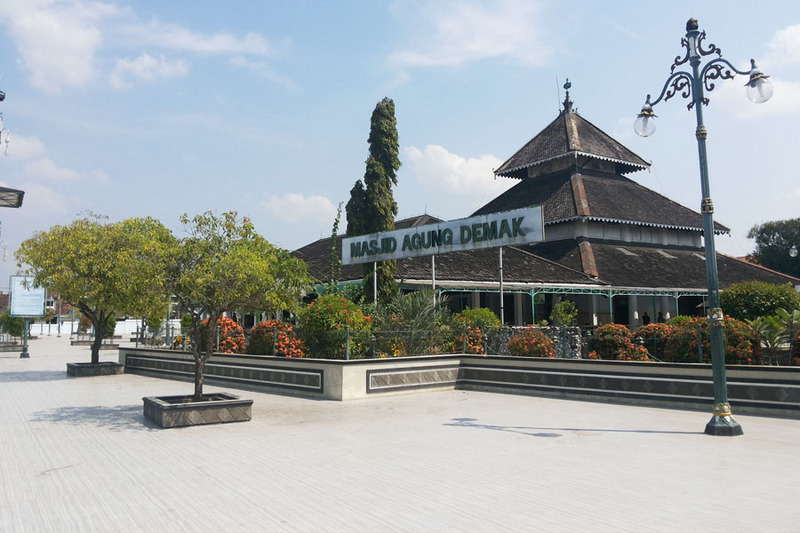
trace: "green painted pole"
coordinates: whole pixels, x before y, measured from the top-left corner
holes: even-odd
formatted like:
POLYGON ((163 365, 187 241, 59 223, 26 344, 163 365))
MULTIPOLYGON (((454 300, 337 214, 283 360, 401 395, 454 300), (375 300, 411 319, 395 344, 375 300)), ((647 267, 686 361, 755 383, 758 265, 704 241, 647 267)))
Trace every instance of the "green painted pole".
POLYGON ((730 405, 728 401, 725 363, 723 326, 724 318, 720 305, 719 297, 718 276, 713 215, 714 210, 710 190, 706 143, 707 133, 704 125, 702 108, 704 99, 703 84, 699 71, 700 57, 697 48, 700 35, 696 21, 687 23, 686 37, 690 44, 689 62, 692 68, 692 93, 697 123, 696 133, 700 171, 702 200, 701 207, 703 222, 709 304, 708 318, 710 334, 714 399, 713 414, 705 429, 705 433, 710 435, 731 436, 744 434, 741 426, 733 419, 730 405))
POLYGON ((29 358, 30 356, 28 352, 28 339, 29 319, 25 317, 24 321, 23 342, 23 350, 19 358, 29 358))

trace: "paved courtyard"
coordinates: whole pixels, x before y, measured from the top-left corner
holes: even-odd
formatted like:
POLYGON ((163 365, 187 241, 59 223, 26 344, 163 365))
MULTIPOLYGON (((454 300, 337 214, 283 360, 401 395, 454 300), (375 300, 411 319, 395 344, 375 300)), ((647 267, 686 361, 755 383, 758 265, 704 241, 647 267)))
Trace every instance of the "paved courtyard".
MULTIPOLYGON (((207 532, 255 531, 320 532, 677 531, 800 532, 800 421, 737 416, 746 434, 738 438, 709 437, 702 433, 710 414, 462 391, 421 393, 343 403, 318 401, 244 391, 243 395, 254 399, 252 422, 162 430, 143 421, 142 396, 191 393, 192 384, 133 375, 75 378, 66 376, 66 363, 89 361, 89 348, 69 346, 69 337, 51 335, 30 342, 30 359, 18 359, 18 352, 0 353, 0 532, 207 532)), ((115 360, 115 351, 101 353, 102 359, 115 360)))

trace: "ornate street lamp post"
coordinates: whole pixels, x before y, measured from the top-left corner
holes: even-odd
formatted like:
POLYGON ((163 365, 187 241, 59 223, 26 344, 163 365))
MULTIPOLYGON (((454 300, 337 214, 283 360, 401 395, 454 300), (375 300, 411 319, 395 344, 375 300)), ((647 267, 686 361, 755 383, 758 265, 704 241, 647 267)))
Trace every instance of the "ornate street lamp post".
POLYGON ((733 418, 728 401, 724 353, 723 314, 720 307, 716 255, 714 239, 713 206, 710 194, 706 146, 707 132, 703 122, 702 106, 710 102, 704 95, 704 90, 711 92, 715 87, 715 80, 732 79, 735 74, 748 75, 747 97, 755 103, 765 102, 772 96, 773 88, 767 76, 758 70, 753 59, 750 71, 741 71, 721 57, 721 50, 712 44, 704 46, 705 32, 698 31, 698 21, 692 17, 686 24, 686 36, 680 41, 686 51, 685 55, 676 57, 671 69, 671 73, 657 99, 651 102, 649 93, 644 105, 635 122, 634 129, 638 135, 646 137, 655 132, 653 107, 661 101, 665 101, 678 94, 689 100, 688 109, 695 108, 697 123, 696 135, 698 146, 702 196, 701 207, 706 261, 709 315, 714 397, 713 416, 706 426, 705 433, 712 435, 735 436, 744 433, 741 427, 733 418), (676 72, 676 68, 687 63, 691 66, 691 72, 680 70, 676 72), (701 58, 713 54, 717 55, 701 67, 701 58))

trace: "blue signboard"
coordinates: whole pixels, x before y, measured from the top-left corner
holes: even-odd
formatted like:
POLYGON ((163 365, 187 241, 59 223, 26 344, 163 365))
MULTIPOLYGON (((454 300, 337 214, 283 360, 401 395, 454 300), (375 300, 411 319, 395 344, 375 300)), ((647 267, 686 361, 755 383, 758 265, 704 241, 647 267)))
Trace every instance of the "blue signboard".
POLYGON ((45 315, 45 310, 46 292, 43 287, 33 287, 33 278, 21 276, 11 276, 10 281, 10 289, 11 295, 10 312, 11 316, 22 317, 41 317, 45 315))

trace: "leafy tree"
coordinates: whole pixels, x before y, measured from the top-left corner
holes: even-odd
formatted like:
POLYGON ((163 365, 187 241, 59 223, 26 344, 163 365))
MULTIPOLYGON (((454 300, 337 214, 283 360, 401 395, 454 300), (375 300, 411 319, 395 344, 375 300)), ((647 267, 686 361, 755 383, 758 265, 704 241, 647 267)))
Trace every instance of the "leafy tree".
POLYGON ((555 304, 550 315, 550 319, 554 327, 555 326, 569 326, 573 324, 578 314, 578 310, 574 302, 570 300, 564 300, 555 304))
POLYGON ((458 313, 453 316, 453 323, 457 328, 472 327, 478 328, 484 333, 488 331, 496 330, 501 327, 500 321, 496 314, 489 308, 468 308, 458 313))
POLYGON ((720 293, 720 303, 724 313, 729 316, 741 320, 754 320, 761 316, 773 316, 779 307, 789 311, 800 308, 800 295, 790 284, 780 285, 754 281, 735 283, 720 293))
POLYGON ((794 245, 800 247, 800 218, 786 220, 766 222, 752 227, 749 231, 747 237, 755 240, 755 250, 750 256, 765 267, 800 278, 800 257, 789 257, 789 250, 794 245))
POLYGON ((346 356, 348 343, 351 358, 363 358, 366 354, 368 346, 368 334, 371 329, 371 317, 364 315, 362 311, 357 305, 336 293, 328 293, 321 296, 299 311, 297 316, 299 327, 298 333, 301 337, 303 344, 308 350, 309 356, 317 358, 339 358, 346 356))
MULTIPOLYGON (((399 146, 394 102, 390 98, 385 98, 376 105, 371 117, 371 126, 369 138, 369 156, 366 162, 364 181, 358 180, 350 191, 350 199, 346 205, 347 215, 347 236, 353 236, 393 230, 398 209, 392 193, 392 186, 397 184, 396 172, 401 165, 398 154, 399 146)), ((377 265, 377 277, 378 296, 381 300, 394 292, 396 265, 395 261, 383 261, 377 265)), ((364 265, 364 289, 367 302, 371 302, 373 298, 373 265, 368 263, 364 265)))
POLYGON ((328 285, 329 290, 336 290, 337 284, 341 276, 342 262, 337 249, 338 234, 340 225, 343 202, 339 202, 337 210, 337 214, 332 229, 330 268, 330 277, 328 285))
POLYGON ((13 337, 21 337, 24 332, 24 318, 16 317, 11 316, 9 311, 5 310, 0 316, 0 328, 5 333, 13 337))
POLYGON ((273 312, 280 310, 295 311, 303 294, 310 284, 306 265, 302 260, 292 257, 288 251, 275 247, 257 233, 249 219, 239 220, 235 211, 218 216, 209 211, 191 218, 184 214, 180 219, 189 235, 180 240, 175 259, 169 270, 170 285, 182 308, 188 309, 191 316, 189 334, 192 339, 192 353, 195 360, 195 376, 194 401, 201 401, 203 397, 204 367, 212 355, 220 320, 225 312, 233 309, 273 312))
POLYGON ((44 287, 59 294, 63 299, 78 307, 83 316, 90 320, 96 335, 91 347, 91 363, 99 363, 99 349, 117 314, 139 316, 148 315, 166 309, 167 295, 165 280, 165 266, 174 242, 173 235, 158 221, 151 218, 134 218, 115 223, 106 223, 100 216, 87 216, 66 226, 55 226, 45 232, 39 232, 22 244, 16 255, 18 263, 29 265, 28 274, 33 276, 35 285, 44 287))

